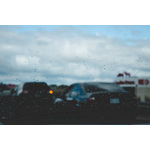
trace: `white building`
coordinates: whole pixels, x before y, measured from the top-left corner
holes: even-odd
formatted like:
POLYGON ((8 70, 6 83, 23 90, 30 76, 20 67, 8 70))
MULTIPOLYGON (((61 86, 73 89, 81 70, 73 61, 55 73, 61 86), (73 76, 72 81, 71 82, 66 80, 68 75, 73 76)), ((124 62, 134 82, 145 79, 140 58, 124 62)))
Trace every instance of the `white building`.
POLYGON ((134 77, 134 76, 132 77, 129 73, 125 72, 123 73, 119 73, 116 78, 115 81, 115 82, 126 90, 131 92, 135 93, 135 94, 139 100, 145 102, 145 101, 149 101, 150 103, 150 77, 134 77))

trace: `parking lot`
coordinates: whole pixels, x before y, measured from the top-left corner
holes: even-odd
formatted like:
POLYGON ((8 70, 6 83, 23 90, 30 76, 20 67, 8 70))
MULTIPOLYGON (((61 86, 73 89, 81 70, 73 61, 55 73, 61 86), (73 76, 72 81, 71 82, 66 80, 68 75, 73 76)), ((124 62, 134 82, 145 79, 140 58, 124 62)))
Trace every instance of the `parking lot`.
POLYGON ((150 109, 149 105, 144 103, 144 104, 139 103, 138 106, 137 116, 135 120, 132 120, 129 122, 120 118, 115 118, 115 116, 108 115, 104 116, 100 114, 98 116, 86 114, 87 115, 82 115, 81 116, 82 112, 78 113, 71 113, 67 114, 63 113, 58 113, 54 108, 47 106, 49 105, 32 106, 28 106, 20 108, 22 110, 20 110, 14 114, 12 107, 13 106, 12 97, 1 97, 0 114, 0 124, 9 125, 122 125, 149 125, 150 123, 150 109), (6 102, 8 103, 4 103, 4 101, 6 102))

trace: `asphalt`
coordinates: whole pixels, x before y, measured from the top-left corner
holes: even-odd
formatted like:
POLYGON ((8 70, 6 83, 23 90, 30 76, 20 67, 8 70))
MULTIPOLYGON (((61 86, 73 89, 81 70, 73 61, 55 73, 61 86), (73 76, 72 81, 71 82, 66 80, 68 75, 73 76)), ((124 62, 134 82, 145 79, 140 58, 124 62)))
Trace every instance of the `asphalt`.
POLYGON ((0 124, 7 125, 150 125, 150 113, 142 113, 137 115, 136 119, 128 121, 127 119, 117 118, 110 116, 105 117, 105 116, 96 117, 92 116, 88 117, 81 117, 73 115, 68 115, 70 116, 59 114, 60 115, 56 115, 49 113, 35 113, 37 114, 33 114, 21 116, 15 116, 8 118, 5 117, 1 118, 0 123, 0 124))
POLYGON ((137 117, 133 120, 128 121, 128 119, 117 118, 114 116, 102 116, 104 115, 98 116, 93 116, 95 115, 89 116, 83 116, 82 113, 76 114, 66 113, 68 114, 59 113, 55 113, 55 111, 52 112, 48 107, 43 105, 44 106, 36 107, 34 106, 33 108, 29 107, 25 108, 25 112, 22 108, 16 114, 12 113, 12 108, 9 104, 9 103, 10 98, 6 97, 6 99, 2 98, 1 100, 0 111, 0 125, 150 125, 150 104, 141 103, 139 104, 139 108, 137 113, 137 117), (8 103, 4 103, 4 102, 8 102, 8 103))

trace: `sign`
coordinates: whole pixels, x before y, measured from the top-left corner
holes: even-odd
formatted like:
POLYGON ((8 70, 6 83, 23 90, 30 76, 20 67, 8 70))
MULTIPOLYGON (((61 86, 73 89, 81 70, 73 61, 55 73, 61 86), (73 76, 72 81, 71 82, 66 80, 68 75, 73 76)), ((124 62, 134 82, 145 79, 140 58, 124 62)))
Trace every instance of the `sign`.
POLYGON ((139 85, 148 85, 149 84, 149 80, 147 79, 139 79, 138 82, 139 85))
POLYGON ((125 80, 127 81, 119 81, 115 83, 120 85, 121 84, 127 84, 131 85, 136 83, 133 81, 129 81, 125 80))

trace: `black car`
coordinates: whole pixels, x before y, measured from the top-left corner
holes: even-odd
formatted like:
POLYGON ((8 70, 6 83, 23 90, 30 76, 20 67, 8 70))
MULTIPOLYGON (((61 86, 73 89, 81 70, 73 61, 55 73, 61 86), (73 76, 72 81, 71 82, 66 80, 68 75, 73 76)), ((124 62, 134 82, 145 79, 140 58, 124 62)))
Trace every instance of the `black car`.
POLYGON ((18 95, 20 98, 21 99, 32 99, 30 100, 35 99, 39 99, 44 102, 44 101, 48 101, 48 103, 52 103, 53 101, 53 92, 48 85, 44 82, 27 82, 25 83, 19 87, 18 94, 18 95))
POLYGON ((19 85, 18 88, 17 92, 17 96, 15 96, 16 105, 17 109, 15 109, 16 113, 22 114, 26 113, 26 114, 30 112, 42 111, 44 112, 46 110, 52 109, 53 104, 54 100, 53 96, 53 92, 48 85, 44 82, 26 82, 24 83, 19 85))
POLYGON ((79 114, 80 115, 84 113, 93 114, 93 113, 98 116, 102 114, 109 115, 113 114, 118 115, 122 115, 126 116, 130 118, 134 118, 136 116, 137 104, 137 100, 135 96, 135 95, 126 91, 119 86, 115 83, 114 83, 93 82, 89 83, 77 83, 73 84, 67 88, 66 89, 62 94, 60 99, 56 99, 55 104, 59 107, 61 111, 66 112, 78 112, 79 114))

